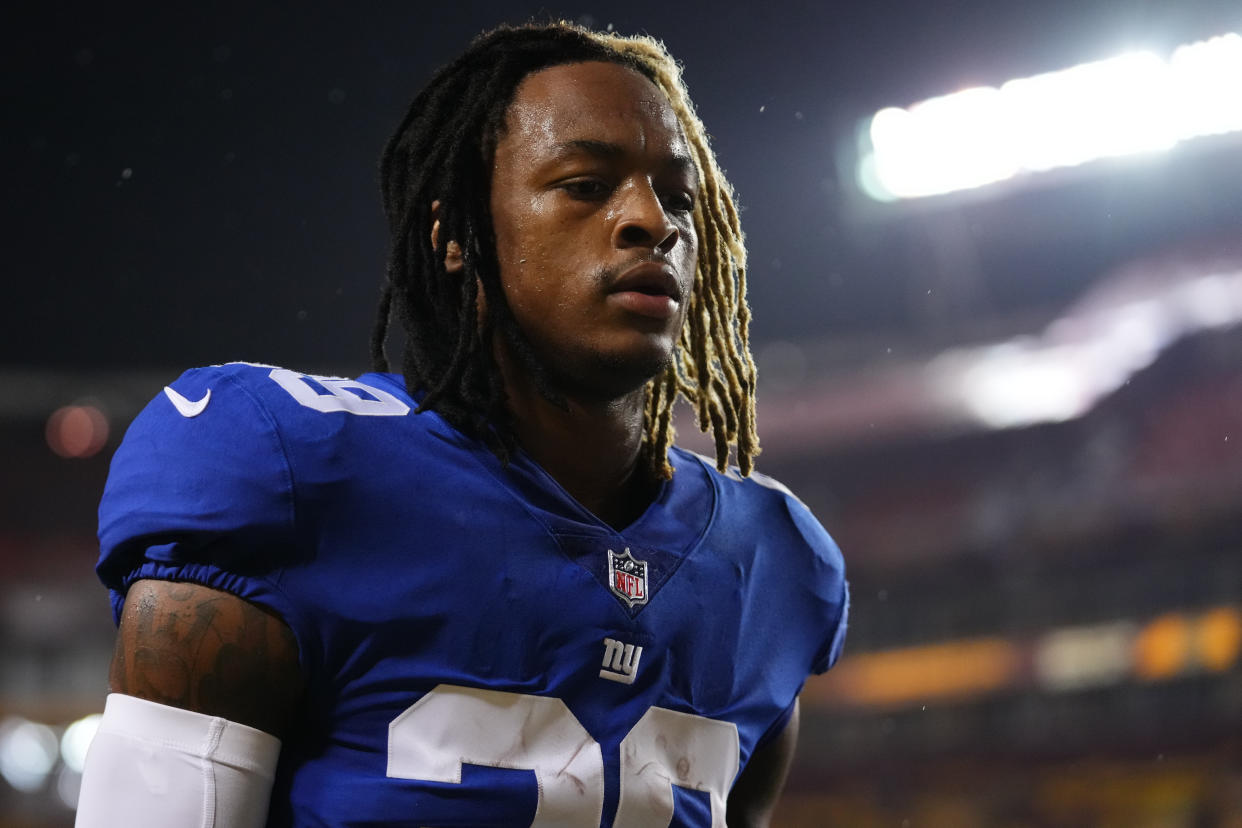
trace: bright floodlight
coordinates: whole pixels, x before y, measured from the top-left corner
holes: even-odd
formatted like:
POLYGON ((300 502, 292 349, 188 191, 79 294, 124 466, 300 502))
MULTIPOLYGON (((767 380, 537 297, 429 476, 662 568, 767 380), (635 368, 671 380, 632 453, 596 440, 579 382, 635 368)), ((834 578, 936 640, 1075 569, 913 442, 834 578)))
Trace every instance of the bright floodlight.
POLYGON ((61 739, 60 746, 61 755, 66 766, 76 772, 80 773, 84 766, 87 751, 95 735, 102 717, 100 714, 92 714, 76 721, 67 727, 61 739))
POLYGON ((876 113, 864 138, 857 178, 865 191, 876 200, 915 198, 982 186, 1024 173, 1073 166, 1097 159, 1163 150, 1190 138, 1242 130, 1242 36, 1234 33, 1179 47, 1167 60, 1148 52, 1134 53, 989 87, 973 88, 920 102, 906 109, 888 107, 876 113))
POLYGON ((56 762, 58 745, 55 734, 48 726, 15 717, 10 717, 0 723, 0 774, 13 788, 26 793, 38 791, 56 762))

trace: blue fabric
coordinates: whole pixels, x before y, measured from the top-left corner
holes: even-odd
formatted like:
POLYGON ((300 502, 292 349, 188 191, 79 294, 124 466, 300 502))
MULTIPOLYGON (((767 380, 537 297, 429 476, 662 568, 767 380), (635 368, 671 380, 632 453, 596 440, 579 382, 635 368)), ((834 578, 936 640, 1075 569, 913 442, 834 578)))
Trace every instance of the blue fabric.
MULTIPOLYGON (((309 684, 300 731, 284 739, 270 825, 530 825, 539 795, 533 772, 466 764, 459 783, 388 778, 389 724, 440 684, 559 699, 602 751, 604 800, 600 825, 610 826, 620 795, 620 743, 650 708, 657 707, 736 725, 740 768, 762 741, 780 730, 807 675, 828 669, 840 654, 849 608, 842 556, 829 536, 801 503, 773 480, 719 473, 698 456, 675 449, 670 456, 677 471, 644 515, 620 533, 598 521, 525 455, 507 466, 431 412, 418 414, 399 377, 379 373, 336 384, 265 366, 238 363, 189 371, 170 386, 189 401, 212 395, 201 415, 186 418, 163 392, 135 419, 115 457, 100 509, 100 577, 109 588, 118 617, 127 586, 144 577, 191 581, 227 591, 277 612, 294 631, 309 684), (631 606, 610 588, 608 553, 626 551, 647 565, 647 602, 631 606), (600 678, 607 638, 643 648, 632 684, 600 678)), ((673 824, 710 825, 706 810, 682 805, 673 824)))

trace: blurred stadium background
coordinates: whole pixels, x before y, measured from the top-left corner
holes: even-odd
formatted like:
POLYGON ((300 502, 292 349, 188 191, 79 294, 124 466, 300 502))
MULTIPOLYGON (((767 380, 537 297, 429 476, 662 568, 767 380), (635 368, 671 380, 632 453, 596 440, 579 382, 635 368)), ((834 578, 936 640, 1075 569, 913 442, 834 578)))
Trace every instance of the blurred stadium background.
POLYGON ((101 710, 113 636, 105 595, 94 579, 94 513, 111 454, 136 411, 186 366, 244 359, 350 376, 365 368, 365 342, 386 245, 373 172, 379 149, 415 88, 481 28, 548 15, 661 36, 687 67, 687 80, 744 205, 760 389, 761 469, 793 487, 835 535, 847 556, 855 606, 845 660, 805 688, 801 748, 777 824, 807 826, 1220 828, 1242 825, 1242 43, 1242 9, 1234 2, 876 2, 865 4, 539 5, 490 1, 441 7, 401 4, 285 6, 21 5, 10 17, 4 150, 7 301, 0 316, 0 826, 69 826, 91 714, 101 710))

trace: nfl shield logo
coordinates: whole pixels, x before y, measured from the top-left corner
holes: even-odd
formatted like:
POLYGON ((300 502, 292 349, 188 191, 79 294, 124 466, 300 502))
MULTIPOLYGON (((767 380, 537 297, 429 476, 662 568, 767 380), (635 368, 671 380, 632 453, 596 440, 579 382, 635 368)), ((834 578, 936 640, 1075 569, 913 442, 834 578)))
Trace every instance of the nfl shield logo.
POLYGON ((646 561, 635 559, 627 547, 622 555, 617 555, 610 548, 608 552, 609 574, 609 584, 613 592, 628 604, 632 608, 636 605, 645 604, 648 600, 648 566, 646 561))

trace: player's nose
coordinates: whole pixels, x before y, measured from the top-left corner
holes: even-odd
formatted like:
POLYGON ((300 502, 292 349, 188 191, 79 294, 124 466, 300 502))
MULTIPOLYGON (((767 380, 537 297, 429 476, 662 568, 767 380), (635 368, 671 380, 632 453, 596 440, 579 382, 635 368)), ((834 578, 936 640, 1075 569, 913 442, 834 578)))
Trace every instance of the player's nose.
POLYGON ((615 246, 619 249, 633 247, 649 248, 667 255, 675 247, 680 236, 678 228, 671 220, 659 196, 648 182, 634 184, 626 189, 620 212, 613 231, 615 246))

